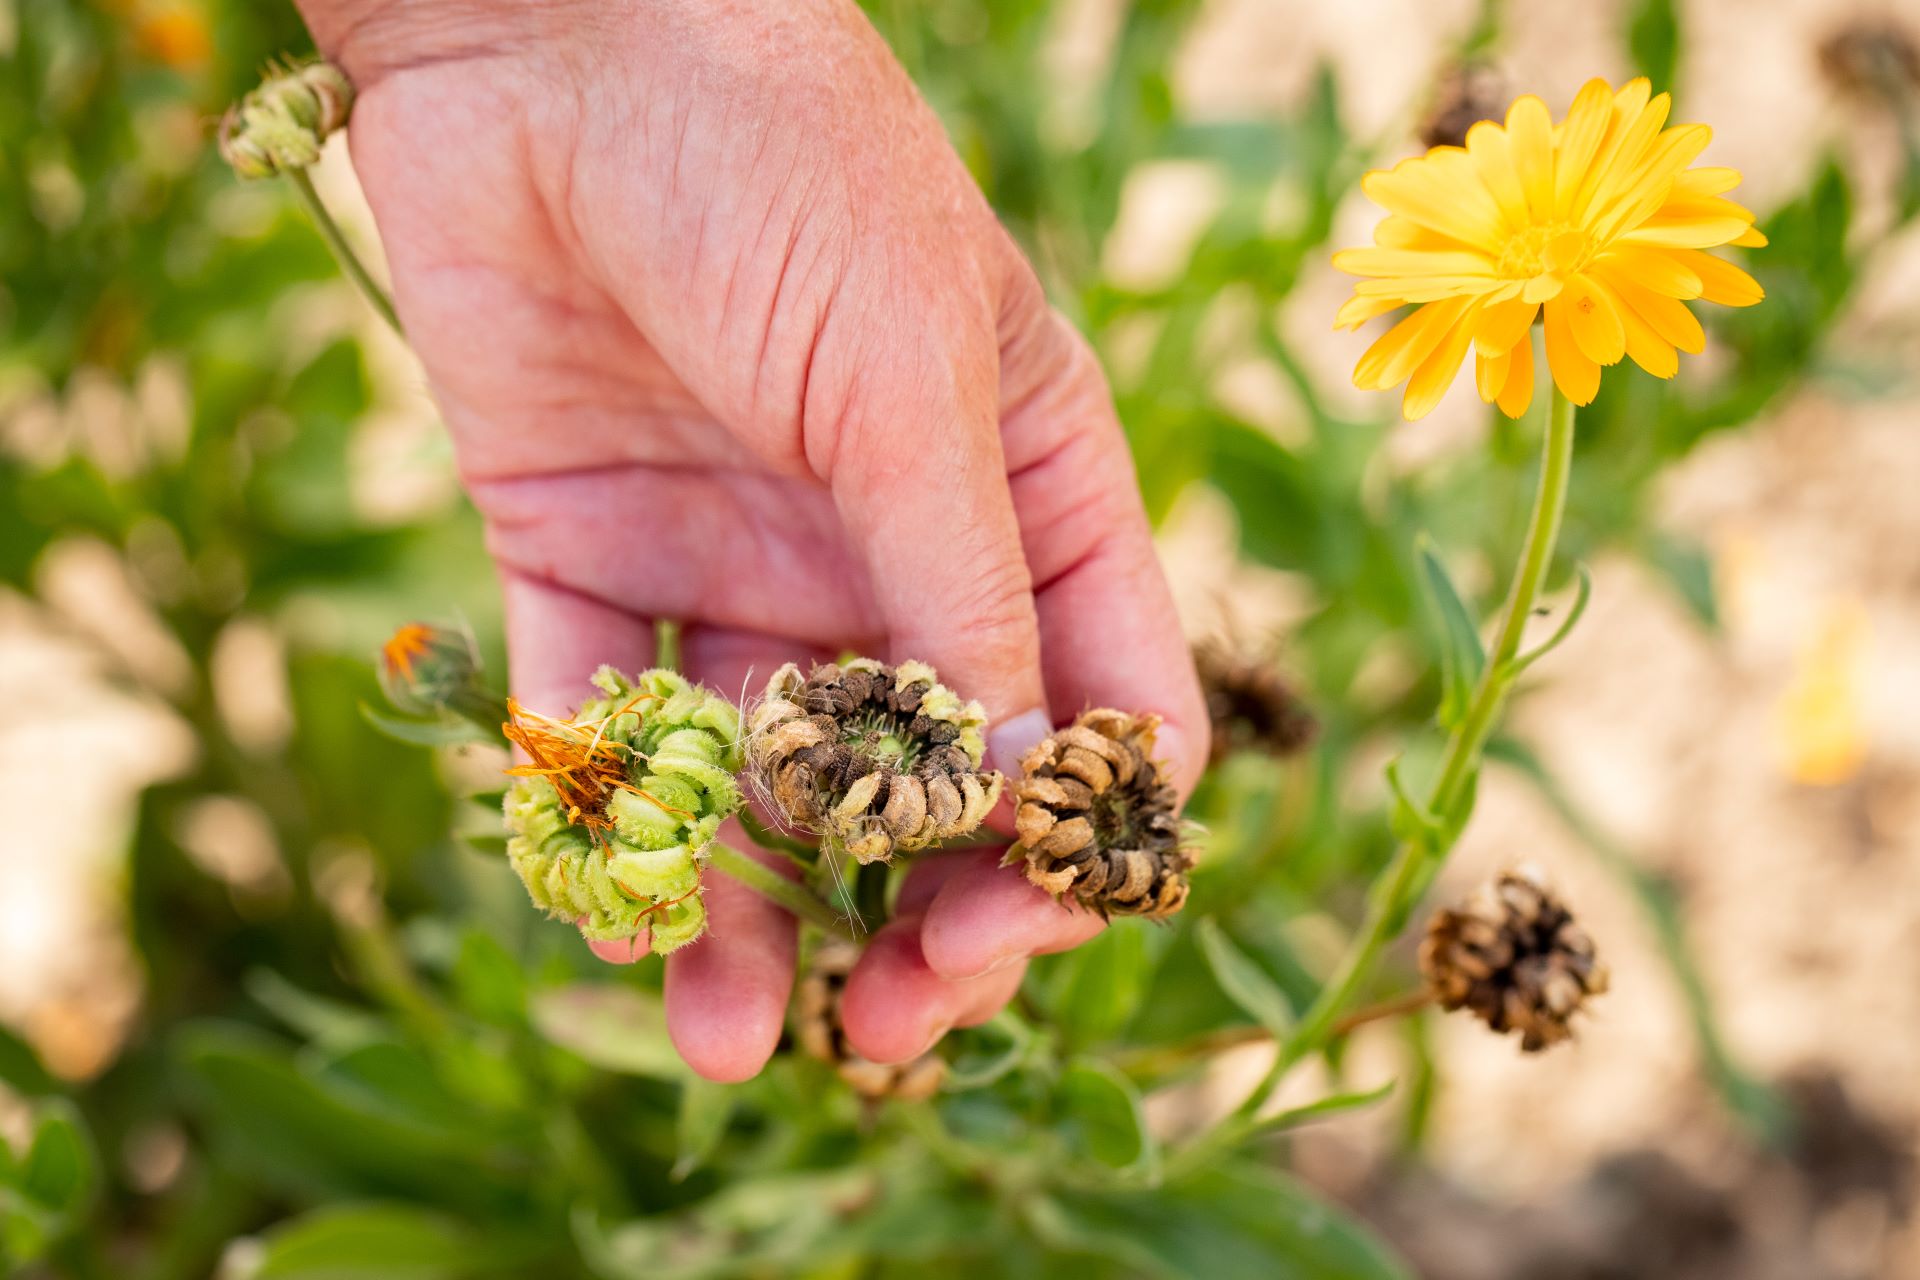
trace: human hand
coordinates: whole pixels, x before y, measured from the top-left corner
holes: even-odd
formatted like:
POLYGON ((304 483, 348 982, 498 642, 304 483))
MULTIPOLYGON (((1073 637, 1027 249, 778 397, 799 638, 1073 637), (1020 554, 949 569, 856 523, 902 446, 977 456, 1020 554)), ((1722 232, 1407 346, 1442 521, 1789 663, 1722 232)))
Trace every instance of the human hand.
MULTIPOLYGON (((506 0, 301 0, 320 46, 357 84, 350 146, 388 254, 399 312, 447 422, 502 580, 515 696, 541 709, 575 706, 597 665, 649 666, 655 617, 682 619, 687 674, 737 697, 786 661, 823 661, 844 650, 925 661, 991 715, 990 762, 1007 772, 1059 715, 1104 704, 1163 715, 1161 751, 1184 795, 1205 763, 1206 717, 1104 380, 1085 342, 1046 305, 1038 283, 950 148, 938 122, 850 0, 519 4, 506 0)), ((911 1059, 947 1030, 988 1018, 1018 987, 1026 957, 1076 946, 1101 928, 977 850, 923 857, 902 886, 896 919, 874 935, 844 994, 845 1031, 856 1052, 881 1063, 911 1059)), ((725 1081, 754 1075, 777 1045, 794 970, 793 920, 732 881, 710 877, 708 935, 666 960, 665 1001, 673 1041, 695 1071, 725 1081)), ((595 945, 607 959, 631 958, 627 944, 595 945)))

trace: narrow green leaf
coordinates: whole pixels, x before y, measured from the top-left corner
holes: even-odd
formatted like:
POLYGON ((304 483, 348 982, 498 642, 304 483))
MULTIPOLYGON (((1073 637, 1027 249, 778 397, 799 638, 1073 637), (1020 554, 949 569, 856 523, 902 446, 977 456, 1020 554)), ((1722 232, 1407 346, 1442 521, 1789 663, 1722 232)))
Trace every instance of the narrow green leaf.
POLYGON ((1656 92, 1674 90, 1680 50, 1679 20, 1674 0, 1640 0, 1629 23, 1628 42, 1635 67, 1652 81, 1656 92))
POLYGON ((275 1228, 266 1235, 258 1268, 250 1273, 261 1280, 435 1280, 472 1274, 473 1264, 482 1258, 473 1240, 453 1224, 427 1212, 396 1205, 328 1205, 275 1228))
POLYGON ((1141 1097, 1132 1082, 1111 1065, 1096 1059, 1078 1059, 1067 1066, 1055 1092, 1064 1113, 1064 1126, 1070 1145, 1104 1165, 1118 1169, 1137 1167, 1155 1153, 1146 1127, 1141 1097))
POLYGON ((1334 1094, 1311 1103, 1279 1112, 1258 1122, 1251 1132, 1255 1135, 1266 1135, 1291 1130, 1320 1119, 1369 1106, 1382 1100, 1394 1091, 1397 1081, 1390 1081, 1372 1090, 1334 1094))
POLYGON ((1586 566, 1578 566, 1576 596, 1566 616, 1550 638, 1532 650, 1514 659, 1506 668, 1508 680, 1516 677, 1528 667, 1560 646, 1571 633, 1590 603, 1592 589, 1591 576, 1586 566))
POLYGON ((1283 1039, 1291 1030, 1295 1020, 1292 1006, 1277 984, 1257 963, 1237 946, 1213 918, 1204 918, 1197 925, 1196 937, 1204 958, 1221 990, 1240 1008, 1277 1039, 1283 1039))
POLYGON ((91 1146, 77 1111, 64 1099, 51 1099, 38 1105, 32 1140, 18 1173, 19 1190, 36 1202, 62 1215, 76 1212, 91 1192, 95 1179, 95 1165, 91 1146))
POLYGON ((1444 727, 1452 728, 1464 716, 1474 683, 1479 679, 1486 660, 1484 648, 1472 615, 1443 564, 1431 539, 1423 534, 1417 538, 1415 547, 1420 573, 1420 581, 1441 626, 1443 691, 1439 720, 1444 727))
POLYGON ((684 1179, 708 1161, 724 1136, 736 1102, 737 1090, 731 1086, 717 1083, 693 1075, 682 1087, 676 1123, 676 1158, 671 1175, 676 1181, 684 1179))
POLYGON ((692 1075, 668 1038, 663 1003, 657 994, 610 983, 580 983, 538 993, 531 1002, 532 1022, 545 1038, 604 1070, 677 1081, 692 1075))

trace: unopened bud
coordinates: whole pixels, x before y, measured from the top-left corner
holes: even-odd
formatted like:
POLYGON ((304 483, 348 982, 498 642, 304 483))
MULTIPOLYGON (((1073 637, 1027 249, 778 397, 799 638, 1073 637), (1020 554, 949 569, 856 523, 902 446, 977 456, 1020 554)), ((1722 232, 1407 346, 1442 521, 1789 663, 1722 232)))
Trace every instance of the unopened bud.
POLYGON ((218 138, 220 153, 242 178, 262 178, 315 163, 326 138, 346 124, 354 98, 353 88, 342 72, 328 63, 318 62, 270 72, 266 79, 227 111, 220 124, 218 138))

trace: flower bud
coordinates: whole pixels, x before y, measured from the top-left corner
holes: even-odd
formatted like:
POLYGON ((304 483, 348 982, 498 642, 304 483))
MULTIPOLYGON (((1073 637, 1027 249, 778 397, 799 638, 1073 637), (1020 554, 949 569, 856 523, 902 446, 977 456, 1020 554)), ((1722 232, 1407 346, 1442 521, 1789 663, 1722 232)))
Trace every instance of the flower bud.
POLYGON ((932 666, 908 661, 895 668, 868 658, 817 666, 807 676, 791 663, 776 672, 751 717, 749 754, 758 780, 783 820, 813 833, 863 863, 888 860, 895 851, 912 851, 974 830, 996 804, 1004 781, 999 773, 983 770, 985 715, 978 702, 965 702, 939 682, 932 666))
POLYGON ((511 703, 507 734, 530 760, 507 771, 516 778, 505 799, 509 860, 536 906, 553 917, 574 920, 590 940, 625 939, 647 930, 653 952, 664 954, 699 938, 707 920, 701 893, 701 862, 722 821, 737 809, 742 798, 734 774, 740 766, 738 711, 724 699, 668 670, 651 670, 632 681, 604 667, 592 681, 602 696, 590 699, 568 721, 544 717, 511 703))
POLYGON ((324 139, 347 123, 354 96, 352 85, 338 69, 321 61, 272 71, 264 81, 225 113, 218 131, 218 150, 242 178, 261 178, 310 165, 318 159, 324 139))
POLYGON ((860 957, 861 949, 851 942, 829 937, 814 950, 795 989, 793 1020, 794 1038, 804 1054, 832 1065, 842 1080, 856 1092, 869 1099, 894 1098, 909 1101, 925 1100, 937 1092, 946 1075, 946 1060, 930 1052, 903 1064, 879 1064, 854 1053, 846 1039, 842 1019, 842 1001, 847 978, 860 957))
POLYGON ((1185 902, 1195 852, 1184 844, 1177 795, 1151 756, 1159 718, 1096 708, 1037 744, 1022 759, 1023 778, 1015 784, 1017 842, 1007 853, 1006 864, 1025 862, 1028 880, 1058 898, 1069 893, 1085 906, 1105 916, 1132 914, 1160 920, 1177 912, 1185 902))

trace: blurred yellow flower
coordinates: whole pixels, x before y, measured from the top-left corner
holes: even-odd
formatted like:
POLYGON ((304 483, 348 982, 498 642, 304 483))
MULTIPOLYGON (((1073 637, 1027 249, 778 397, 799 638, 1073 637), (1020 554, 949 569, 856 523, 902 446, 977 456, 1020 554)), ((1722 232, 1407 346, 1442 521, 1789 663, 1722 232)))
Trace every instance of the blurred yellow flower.
POLYGON ((1794 782, 1815 786, 1839 785, 1857 775, 1870 749, 1859 677, 1870 632, 1865 606, 1856 600, 1843 600, 1827 611, 1811 644, 1802 651, 1792 682, 1782 695, 1776 711, 1777 736, 1786 773, 1794 782))
POLYGON ((1472 347, 1479 394, 1514 418, 1530 404, 1535 379, 1530 327, 1544 309, 1546 359, 1557 387, 1575 404, 1589 404, 1598 390, 1601 368, 1628 356, 1658 378, 1674 375, 1678 350, 1700 352, 1705 336, 1686 299, 1746 307, 1761 300, 1764 291, 1746 272, 1703 251, 1716 246, 1765 244, 1750 211, 1722 197, 1741 180, 1732 168, 1687 168, 1712 136, 1704 124, 1665 128, 1671 100, 1641 77, 1617 91, 1600 78, 1587 82, 1558 126, 1539 97, 1523 96, 1508 110, 1504 126, 1485 120, 1469 129, 1465 147, 1442 146, 1365 177, 1362 189, 1390 213, 1375 230, 1375 246, 1335 254, 1335 267, 1363 278, 1337 316, 1336 327, 1354 327, 1407 304, 1416 307, 1363 354, 1353 374, 1357 387, 1379 391, 1406 380, 1405 418, 1419 420, 1439 402, 1472 347))

